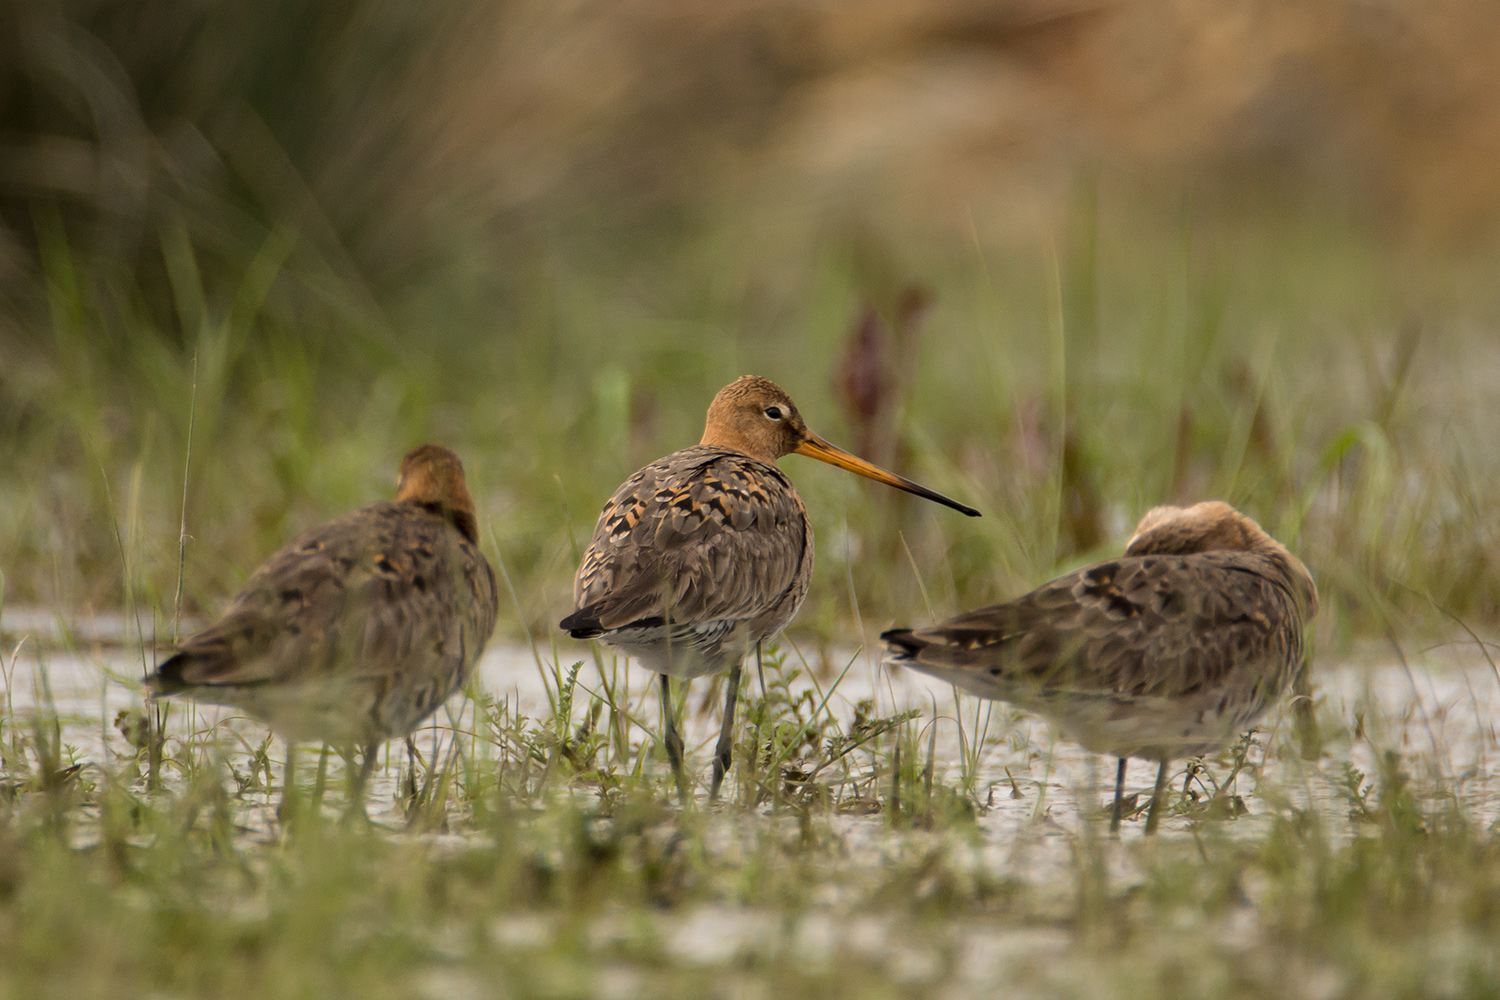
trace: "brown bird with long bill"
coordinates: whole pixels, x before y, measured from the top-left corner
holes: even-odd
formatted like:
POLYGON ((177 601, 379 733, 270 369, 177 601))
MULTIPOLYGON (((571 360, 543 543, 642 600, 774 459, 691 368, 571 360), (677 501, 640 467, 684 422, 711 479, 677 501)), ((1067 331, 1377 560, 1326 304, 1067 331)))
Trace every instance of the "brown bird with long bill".
POLYGON ((773 381, 745 375, 718 392, 709 407, 701 442, 651 463, 631 476, 605 504, 574 581, 574 610, 559 625, 577 639, 599 638, 631 655, 660 676, 666 752, 684 796, 683 746, 671 708, 670 677, 687 679, 727 670, 730 674, 709 797, 716 799, 731 761, 732 729, 744 657, 783 630, 807 594, 813 563, 813 534, 803 502, 776 461, 787 454, 802 454, 977 517, 978 511, 830 445, 808 429, 792 400, 773 381))

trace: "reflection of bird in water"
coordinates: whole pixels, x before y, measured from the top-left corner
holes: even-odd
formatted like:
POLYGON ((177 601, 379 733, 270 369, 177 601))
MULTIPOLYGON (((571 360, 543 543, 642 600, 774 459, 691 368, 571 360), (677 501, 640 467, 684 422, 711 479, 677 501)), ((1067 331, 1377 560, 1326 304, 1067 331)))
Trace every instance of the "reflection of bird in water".
POLYGON ((197 700, 238 707, 291 741, 324 741, 347 751, 361 747, 364 757, 354 785, 354 802, 358 804, 381 742, 410 733, 457 689, 469 675, 497 621, 497 590, 493 571, 477 547, 477 516, 458 456, 445 448, 426 444, 404 456, 395 500, 365 507, 304 533, 272 556, 253 573, 214 624, 183 641, 177 653, 159 665, 147 682, 154 696, 185 694, 197 700))
POLYGON ((574 611, 559 624, 576 638, 599 638, 639 658, 646 667, 660 674, 667 754, 682 789, 682 742, 671 711, 669 676, 687 679, 730 669, 722 730, 716 752, 711 793, 715 798, 731 760, 731 736, 742 661, 751 648, 778 634, 794 615, 808 590, 814 549, 811 528, 800 496, 775 463, 781 456, 798 452, 976 516, 978 512, 828 444, 807 428, 793 403, 777 385, 761 377, 744 376, 720 391, 711 402, 701 443, 659 459, 630 476, 605 505, 574 581, 574 611))
POLYGON ((1250 519, 1220 501, 1187 507, 1157 507, 1143 517, 1123 556, 1065 575, 1013 601, 961 615, 930 628, 884 632, 888 660, 926 672, 982 697, 1005 700, 1044 716, 1088 750, 1119 757, 1112 828, 1118 830, 1127 757, 1140 757, 1161 762, 1145 831, 1154 832, 1170 760, 1206 754, 1242 733, 1278 698, 1302 663, 1304 626, 1318 610, 1317 591, 1305 566, 1250 519))

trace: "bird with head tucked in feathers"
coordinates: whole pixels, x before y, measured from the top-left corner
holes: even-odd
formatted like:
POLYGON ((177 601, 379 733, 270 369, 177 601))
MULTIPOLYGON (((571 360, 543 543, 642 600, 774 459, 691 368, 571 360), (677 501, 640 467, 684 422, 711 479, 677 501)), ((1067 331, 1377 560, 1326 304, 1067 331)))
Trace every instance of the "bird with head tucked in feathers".
POLYGON ((882 635, 888 661, 928 673, 981 697, 1007 701, 1042 715, 1086 749, 1119 757, 1111 829, 1118 831, 1127 758, 1138 757, 1160 762, 1145 832, 1154 832, 1169 761, 1214 751, 1250 727, 1279 697, 1303 662, 1303 629, 1319 609, 1317 591, 1307 567, 1252 520, 1225 503, 1210 500, 1190 507, 1158 506, 1143 516, 1123 555, 1060 577, 1017 599, 954 617, 929 628, 890 630, 882 635))

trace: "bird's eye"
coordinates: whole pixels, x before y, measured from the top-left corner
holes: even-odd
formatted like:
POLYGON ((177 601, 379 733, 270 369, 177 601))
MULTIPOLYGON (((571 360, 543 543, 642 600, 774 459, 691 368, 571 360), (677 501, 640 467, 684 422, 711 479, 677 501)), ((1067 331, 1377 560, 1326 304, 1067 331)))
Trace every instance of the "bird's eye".
POLYGON ((783 417, 783 412, 778 406, 771 406, 764 409, 764 413, 767 418, 774 421, 780 421, 783 417))

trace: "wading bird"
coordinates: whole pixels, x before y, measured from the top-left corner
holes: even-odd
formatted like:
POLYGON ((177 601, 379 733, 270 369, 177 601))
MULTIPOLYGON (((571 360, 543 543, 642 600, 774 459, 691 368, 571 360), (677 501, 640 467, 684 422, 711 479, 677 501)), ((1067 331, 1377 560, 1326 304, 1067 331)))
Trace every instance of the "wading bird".
POLYGON ((409 734, 465 682, 493 630, 498 609, 495 574, 477 546, 477 515, 459 457, 444 447, 424 444, 404 456, 395 500, 367 506, 302 534, 272 556, 252 574, 215 623, 183 641, 175 655, 161 663, 146 683, 154 697, 181 694, 203 701, 235 707, 264 722, 289 742, 286 796, 292 787, 292 742, 322 740, 351 756, 355 747, 363 751, 362 765, 354 781, 351 808, 361 808, 363 789, 384 740, 409 734))
POLYGON ((1065 575, 1015 600, 961 615, 929 628, 884 632, 887 660, 928 673, 981 697, 1004 700, 1043 716, 1088 750, 1119 757, 1111 829, 1118 832, 1127 758, 1137 757, 1160 762, 1145 832, 1154 833, 1170 760, 1203 755, 1237 737, 1277 700, 1302 663, 1304 626, 1318 611, 1317 591, 1307 568, 1251 519, 1216 500, 1187 507, 1158 506, 1143 516, 1123 556, 1065 575))
POLYGON ((775 461, 791 453, 805 455, 978 517, 977 511, 834 447, 809 430, 786 393, 767 379, 746 375, 719 391, 709 406, 702 442, 653 462, 632 475, 605 504, 574 581, 574 611, 559 624, 576 639, 601 638, 660 674, 666 751, 681 793, 685 793, 682 765, 683 746, 672 712, 669 682, 730 670, 721 732, 714 760, 711 798, 716 798, 731 761, 732 729, 743 659, 763 642, 777 635, 795 614, 807 592, 813 564, 813 536, 803 502, 775 461))

